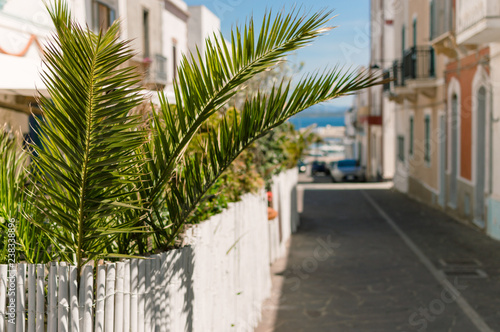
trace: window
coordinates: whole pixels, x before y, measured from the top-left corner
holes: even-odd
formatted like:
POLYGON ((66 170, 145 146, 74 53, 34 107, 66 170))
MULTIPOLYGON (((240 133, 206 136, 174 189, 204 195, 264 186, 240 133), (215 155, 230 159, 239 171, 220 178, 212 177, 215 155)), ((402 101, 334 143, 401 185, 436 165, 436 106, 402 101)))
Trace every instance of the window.
POLYGON ((430 40, 434 39, 436 36, 435 27, 435 23, 436 17, 434 0, 431 0, 430 3, 430 40))
MULTIPOLYGON (((35 145, 39 147, 42 147, 41 141, 40 137, 41 137, 39 122, 43 122, 43 116, 41 115, 37 115, 31 114, 29 117, 29 132, 25 135, 24 140, 25 138, 25 143, 30 143, 35 145)), ((36 157, 37 154, 36 151, 32 151, 36 157)))
POLYGON ((406 45, 405 37, 406 33, 406 29, 405 25, 403 25, 402 30, 402 40, 401 38, 402 42, 401 41, 402 49, 402 55, 404 56, 406 46, 405 43, 406 45))
POLYGON ((430 130, 431 132, 430 123, 430 115, 426 115, 425 118, 425 161, 428 163, 430 163, 431 159, 431 145, 430 130))
POLYGON ((398 159, 402 162, 406 161, 405 160, 405 147, 404 140, 405 142, 404 136, 400 136, 402 135, 398 136, 398 159))
POLYGON ((144 58, 148 58, 150 55, 150 49, 149 28, 149 11, 147 10, 143 10, 143 54, 144 58))
POLYGON ((172 52, 173 68, 173 80, 175 80, 177 75, 177 55, 176 44, 174 43, 172 48, 172 52))
POLYGON ((417 46, 417 18, 414 18, 413 21, 413 46, 417 46))
POLYGON ((411 156, 413 155, 414 147, 414 120, 413 116, 411 116, 409 126, 410 124, 409 133, 410 137, 409 138, 409 155, 411 156))
POLYGON ((156 67, 157 73, 157 77, 162 80, 167 80, 167 76, 166 67, 167 59, 161 55, 157 54, 156 57, 156 63, 157 69, 156 67))
POLYGON ((342 160, 337 163, 337 166, 340 168, 345 167, 343 168, 350 167, 354 167, 359 166, 359 162, 357 160, 345 159, 347 160, 342 160))
POLYGON ((106 31, 111 25, 114 21, 116 16, 115 11, 110 7, 102 3, 98 2, 96 3, 97 11, 96 9, 97 13, 96 15, 97 19, 97 28, 101 30, 106 31))

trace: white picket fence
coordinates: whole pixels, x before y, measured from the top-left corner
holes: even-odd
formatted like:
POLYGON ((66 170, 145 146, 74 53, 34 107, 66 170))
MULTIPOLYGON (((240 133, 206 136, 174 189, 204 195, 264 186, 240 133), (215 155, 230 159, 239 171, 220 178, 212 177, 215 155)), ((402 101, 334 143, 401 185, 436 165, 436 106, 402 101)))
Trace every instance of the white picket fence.
POLYGON ((99 264, 95 273, 93 265, 85 265, 79 277, 75 267, 62 263, 52 263, 48 266, 29 264, 0 265, 0 332, 23 331, 110 331, 171 331, 175 332, 188 331, 253 331, 260 319, 262 302, 270 295, 270 263, 286 253, 285 243, 298 225, 296 194, 297 170, 290 170, 275 177, 273 188, 275 206, 280 216, 272 221, 267 221, 267 203, 264 191, 257 195, 245 195, 240 202, 230 204, 228 209, 187 231, 185 247, 142 259, 125 260, 121 262, 99 264), (15 272, 17 279, 9 279, 15 272), (80 277, 80 289, 76 284, 80 277))

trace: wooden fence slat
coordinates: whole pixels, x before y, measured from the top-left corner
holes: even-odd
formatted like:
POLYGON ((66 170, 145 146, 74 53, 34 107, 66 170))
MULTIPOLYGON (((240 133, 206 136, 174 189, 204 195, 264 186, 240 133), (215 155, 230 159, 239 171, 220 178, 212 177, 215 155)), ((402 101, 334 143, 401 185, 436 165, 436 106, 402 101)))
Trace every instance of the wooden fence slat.
POLYGON ((131 284, 130 291, 131 289, 130 306, 130 331, 138 331, 138 319, 139 315, 138 308, 138 293, 139 277, 138 266, 139 262, 138 259, 132 259, 130 268, 131 272, 131 284))
POLYGON ((79 332, 80 328, 80 311, 78 305, 78 286, 77 282, 78 278, 77 270, 76 266, 69 266, 69 291, 70 313, 70 332, 79 332))
POLYGON ((167 271, 166 253, 164 252, 160 254, 160 275, 161 281, 160 285, 161 293, 161 303, 160 310, 161 322, 161 326, 160 331, 163 332, 167 331, 167 304, 168 306, 167 299, 167 282, 166 269, 167 271))
POLYGON ((81 316, 82 318, 81 323, 82 321, 81 329, 79 329, 83 332, 92 332, 93 324, 93 266, 89 264, 83 267, 83 272, 81 277, 80 292, 80 306, 83 307, 81 316))
POLYGON ((16 332, 25 332, 25 314, 26 306, 25 308, 26 302, 25 304, 26 294, 25 286, 26 278, 26 264, 20 262, 17 266, 17 280, 16 303, 16 308, 17 306, 16 315, 16 332))
POLYGON ((161 273, 161 255, 155 255, 154 264, 155 262, 155 273, 154 277, 155 283, 153 290, 154 298, 154 307, 155 331, 161 331, 161 295, 164 290, 161 287, 162 282, 161 273))
POLYGON ((174 311, 175 301, 174 287, 173 283, 175 282, 174 277, 174 271, 175 273, 174 264, 174 260, 175 250, 165 252, 165 277, 167 281, 166 286, 164 290, 166 299, 165 302, 166 307, 165 314, 165 321, 164 325, 166 331, 171 332, 175 331, 175 324, 174 311))
POLYGON ((123 306, 123 331, 127 332, 131 331, 130 324, 130 294, 131 290, 130 285, 130 274, 131 276, 130 267, 130 260, 127 260, 124 264, 124 278, 123 282, 124 284, 123 291, 124 289, 123 306))
POLYGON ((58 332, 69 332, 69 311, 68 288, 68 267, 65 262, 61 262, 58 271, 58 318, 58 332))
MULTIPOLYGON (((260 304, 269 292, 269 273, 253 274, 253 271, 262 271, 262 264, 268 265, 270 259, 275 260, 283 255, 283 244, 293 230, 294 216, 288 197, 292 187, 283 183, 279 186, 275 185, 277 201, 284 200, 279 208, 282 213, 282 240, 280 241, 280 220, 267 222, 265 204, 259 196, 254 199, 244 198, 245 203, 232 204, 230 210, 197 227, 194 246, 170 251, 144 259, 98 265, 95 282, 92 265, 83 266, 81 275, 77 275, 77 268, 63 263, 51 263, 48 275, 45 265, 16 264, 11 272, 8 265, 0 265, 0 332, 21 331, 44 331, 47 321, 47 331, 81 332, 106 331, 181 331, 201 326, 209 330, 225 330, 224 317, 233 317, 236 328, 249 329, 257 325, 260 315, 260 304), (15 273, 16 324, 7 324, 9 273, 14 277, 15 273), (261 227, 258 233, 251 233, 250 229, 256 220, 261 227), (266 239, 266 246, 258 247, 259 238, 266 239), (192 312, 186 310, 185 304, 192 302, 192 312), (219 236, 219 244, 211 241, 213 236, 219 236), (229 255, 226 251, 237 241, 229 255), (93 287, 97 285, 95 303, 93 287), (233 296, 237 291, 242 292, 238 297, 233 296), (200 234, 210 234, 206 238, 200 234), (76 284, 80 277, 80 287, 76 284), (211 310, 201 310, 203 306, 211 310)), ((289 177, 281 176, 278 181, 285 181, 289 177)))
POLYGON ((144 259, 140 259, 138 262, 138 287, 136 288, 138 291, 138 323, 136 331, 140 332, 144 332, 145 322, 145 267, 146 263, 144 259))
POLYGON ((47 328, 48 332, 57 332, 57 296, 56 279, 58 267, 56 262, 52 262, 50 266, 48 278, 48 307, 47 328))
POLYGON ((173 255, 172 257, 173 263, 171 284, 169 295, 170 295, 172 299, 171 304, 171 310, 169 315, 171 318, 171 326, 170 328, 172 332, 176 331, 180 331, 179 325, 181 308, 179 302, 180 294, 179 290, 180 290, 179 265, 180 255, 181 251, 178 249, 173 250, 173 255))
POLYGON ((152 281, 151 277, 152 275, 152 268, 151 259, 149 258, 145 260, 145 294, 144 298, 145 308, 145 331, 151 331, 152 303, 151 299, 152 297, 151 289, 152 281))
POLYGON ((81 276, 76 276, 80 278, 80 283, 78 300, 79 318, 80 316, 79 325, 79 330, 82 331, 86 331, 85 326, 84 328, 85 322, 85 301, 86 283, 85 266, 81 268, 80 275, 81 276))
MULTIPOLYGON (((13 313, 15 317, 15 315, 17 311, 17 307, 14 303, 14 307, 9 308, 9 306, 11 299, 16 299, 17 290, 17 286, 16 282, 17 278, 17 267, 14 263, 13 265, 9 265, 8 273, 7 286, 7 290, 9 297, 9 300, 7 304, 7 310, 8 314, 13 313), (9 294, 13 292, 15 294, 9 294)), ((7 326, 7 332, 16 332, 16 322, 14 317, 9 316, 6 326, 7 326)))
POLYGON ((116 274, 115 295, 114 318, 114 331, 119 332, 123 332, 123 301, 124 293, 123 295, 124 281, 124 274, 125 264, 122 262, 116 262, 116 274))
POLYGON ((33 264, 29 264, 28 267, 28 326, 27 328, 30 332, 35 330, 36 312, 35 314, 36 302, 36 277, 35 272, 36 266, 33 264))
POLYGON ((113 332, 114 328, 114 318, 115 296, 115 289, 116 267, 116 263, 108 263, 107 267, 105 291, 106 297, 104 302, 105 306, 105 319, 104 317, 105 325, 105 332, 113 332))
POLYGON ((97 270, 96 294, 95 315, 95 321, 94 332, 103 332, 105 327, 104 326, 105 322, 104 321, 104 300, 106 295, 105 293, 106 271, 106 267, 103 263, 99 263, 97 270))
POLYGON ((8 265, 1 264, 0 267, 0 332, 5 332, 6 328, 6 321, 7 323, 6 316, 6 302, 8 283, 8 265))
POLYGON ((43 332, 45 328, 45 293, 44 289, 45 281, 45 266, 42 264, 37 264, 36 267, 36 326, 36 332, 43 332))

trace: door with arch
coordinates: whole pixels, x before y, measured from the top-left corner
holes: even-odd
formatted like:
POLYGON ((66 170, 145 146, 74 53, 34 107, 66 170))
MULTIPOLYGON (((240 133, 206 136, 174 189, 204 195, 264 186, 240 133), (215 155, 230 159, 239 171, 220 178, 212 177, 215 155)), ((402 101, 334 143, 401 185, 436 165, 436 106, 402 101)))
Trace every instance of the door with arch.
POLYGON ((439 195, 439 204, 441 207, 445 207, 446 187, 446 179, 445 181, 446 173, 446 138, 445 134, 446 132, 446 119, 445 115, 440 115, 439 129, 439 133, 438 137, 439 141, 439 186, 440 190, 439 195))
POLYGON ((457 187, 458 165, 458 137, 459 131, 458 104, 458 98, 456 94, 452 95, 451 108, 450 130, 451 142, 451 146, 450 173, 449 196, 449 205, 456 209, 457 206, 457 187))
POLYGON ((487 106, 487 95, 486 88, 483 86, 478 89, 476 103, 477 107, 476 116, 476 140, 474 147, 476 151, 475 156, 475 189, 474 220, 481 225, 484 225, 485 221, 485 200, 486 178, 486 147, 487 139, 486 141, 487 124, 486 120, 487 106))

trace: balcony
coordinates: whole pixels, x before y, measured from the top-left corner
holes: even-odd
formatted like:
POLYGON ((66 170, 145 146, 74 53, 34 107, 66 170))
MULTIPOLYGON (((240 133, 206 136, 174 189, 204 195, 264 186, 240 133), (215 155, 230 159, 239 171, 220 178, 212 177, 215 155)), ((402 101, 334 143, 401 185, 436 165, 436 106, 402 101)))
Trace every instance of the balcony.
POLYGON ((417 46, 406 50, 402 60, 398 60, 394 61, 390 72, 392 80, 390 91, 390 99, 399 102, 404 98, 410 99, 415 98, 417 92, 421 92, 430 97, 434 96, 436 92, 437 82, 435 75, 435 58, 433 48, 428 46, 417 46))
POLYGON ((452 0, 433 0, 431 7, 431 16, 430 20, 431 40, 436 40, 453 31, 453 9, 452 0))
POLYGON ((417 46, 409 49, 405 51, 403 61, 403 76, 404 80, 419 79, 427 79, 435 77, 434 52, 433 47, 421 46, 417 46))
POLYGON ((146 86, 151 89, 159 90, 164 88, 167 82, 167 74, 166 70, 167 64, 167 59, 163 56, 159 54, 156 54, 152 62, 147 67, 145 71, 145 78, 144 76, 146 86))
POLYGON ((383 91, 385 92, 390 91, 391 87, 391 81, 389 81, 391 78, 391 71, 388 69, 387 69, 383 71, 383 80, 388 82, 383 84, 383 91))
POLYGON ((497 0, 477 0, 473 1, 469 0, 457 0, 457 7, 456 29, 457 37, 457 45, 479 45, 481 44, 500 41, 500 2, 497 0))
POLYGON ((393 86, 396 87, 400 87, 404 86, 403 64, 403 61, 397 60, 393 62, 392 70, 393 86))
POLYGON ((389 71, 391 76, 392 81, 390 84, 389 99, 397 102, 401 102, 405 97, 409 97, 415 93, 405 85, 404 66, 402 60, 394 60, 392 67, 389 71))
POLYGON ((443 54, 450 58, 455 58, 457 55, 456 51, 457 47, 455 39, 453 23, 455 12, 452 0, 434 0, 431 4, 430 31, 431 29, 431 43, 437 54, 443 54))

